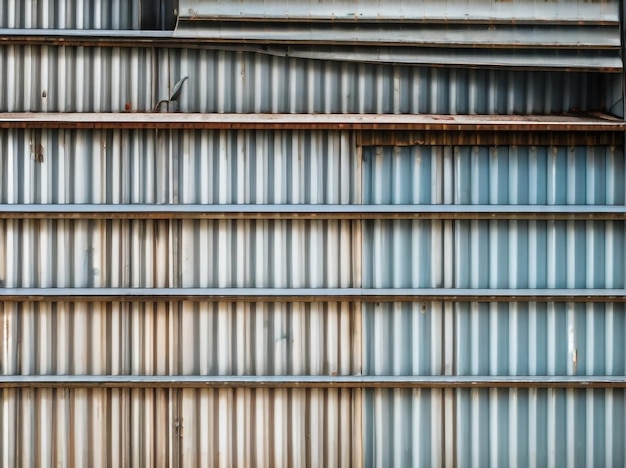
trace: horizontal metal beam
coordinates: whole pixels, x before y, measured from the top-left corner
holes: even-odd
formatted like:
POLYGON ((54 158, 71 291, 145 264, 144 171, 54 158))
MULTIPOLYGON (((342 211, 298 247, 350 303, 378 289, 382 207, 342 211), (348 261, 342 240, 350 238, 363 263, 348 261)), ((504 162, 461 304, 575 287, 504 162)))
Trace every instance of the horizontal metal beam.
POLYGON ((626 289, 490 289, 468 288, 0 288, 0 301, 37 302, 63 301, 74 302, 123 302, 142 301, 159 302, 182 301, 265 302, 405 302, 432 301, 455 302, 626 302, 626 289))
POLYGON ((143 128, 158 129, 197 129, 250 130, 278 129, 293 130, 368 130, 375 131, 408 130, 486 132, 514 131, 527 132, 625 132, 626 122, 606 115, 594 114, 581 116, 567 115, 556 116, 446 115, 418 114, 238 114, 192 113, 0 113, 0 128, 107 129, 143 128))
POLYGON ((626 388, 626 377, 617 376, 436 376, 253 376, 200 376, 196 375, 178 376, 101 375, 28 375, 1 375, 0 380, 0 388, 231 388, 626 388))
MULTIPOLYGON (((264 25, 256 31, 244 31, 240 25, 229 27, 232 31, 210 29, 204 24, 204 30, 196 30, 199 23, 191 22, 192 26, 175 31, 145 31, 0 29, 0 45, 27 46, 145 48, 175 48, 225 50, 247 52, 284 57, 367 63, 385 63, 466 67, 473 68, 484 67, 529 70, 557 70, 600 71, 604 73, 619 73, 624 68, 619 52, 619 22, 606 22, 599 33, 597 25, 585 24, 592 27, 587 35, 581 22, 567 24, 564 30, 557 28, 543 36, 552 38, 544 41, 537 32, 520 32, 520 23, 511 23, 510 43, 506 43, 499 29, 475 26, 478 30, 461 32, 450 38, 451 22, 443 25, 440 32, 417 32, 413 29, 403 36, 398 34, 398 26, 383 28, 377 33, 367 30, 360 32, 348 31, 335 21, 327 32, 304 25, 296 33, 272 32, 264 25), (487 37, 487 42, 480 42, 483 36, 487 37), (463 36, 472 37, 463 42, 463 36), (566 31, 573 28, 581 31, 566 31)), ((380 28, 384 24, 379 21, 376 25, 380 28)))
POLYGON ((550 147, 559 146, 607 146, 622 147, 624 143, 624 132, 586 132, 582 131, 570 132, 534 132, 512 131, 482 132, 452 131, 454 130, 438 131, 433 130, 411 131, 361 131, 355 132, 355 139, 357 146, 367 147, 376 146, 488 146, 497 147, 510 146, 535 147, 544 146, 550 147))
POLYGON ((483 220, 498 219, 526 220, 626 220, 626 206, 622 205, 432 205, 335 205, 319 204, 315 205, 289 204, 273 205, 239 204, 226 205, 216 204, 207 205, 203 204, 65 204, 1 204, 0 209, 0 219, 211 219, 215 220, 228 219, 270 219, 315 220, 338 219, 342 220, 409 219, 479 219, 483 220))
MULTIPOLYGON (((468 23, 459 25, 432 23, 418 26, 378 23, 371 25, 337 23, 245 22, 194 21, 180 24, 174 37, 185 40, 220 42, 230 43, 340 45, 414 47, 473 49, 532 49, 536 52, 547 49, 570 50, 620 50, 621 44, 618 23, 601 28, 577 24, 557 27, 550 25, 545 26, 509 24, 494 28, 468 23)), ((457 49, 456 54, 460 56, 464 52, 457 49)))
POLYGON ((7 44, 73 45, 146 47, 155 45, 173 47, 224 42, 299 43, 333 43, 368 44, 380 46, 385 44, 439 46, 494 47, 503 46, 517 49, 534 45, 538 48, 609 49, 620 48, 619 35, 620 20, 595 22, 567 21, 534 21, 523 23, 513 21, 503 22, 500 28, 485 27, 491 23, 483 21, 456 23, 452 21, 424 21, 416 28, 413 22, 389 24, 379 18, 371 22, 356 22, 297 20, 282 21, 278 18, 258 20, 253 18, 245 19, 240 18, 224 19, 180 22, 176 31, 134 30, 23 28, 0 28, 0 45, 7 44))
POLYGON ((292 22, 305 21, 318 21, 351 23, 374 22, 413 23, 429 23, 437 22, 449 24, 502 23, 508 24, 545 23, 553 24, 572 23, 584 24, 595 23, 599 24, 616 23, 619 19, 619 8, 616 1, 589 2, 572 0, 560 2, 551 2, 517 1, 512 4, 508 2, 492 1, 469 2, 462 0, 424 0, 409 2, 399 2, 391 0, 361 0, 357 2, 339 2, 331 0, 273 0, 270 4, 266 2, 228 2, 217 0, 179 0, 179 23, 194 23, 202 21, 219 20, 241 21, 246 20, 269 21, 280 20, 292 22))

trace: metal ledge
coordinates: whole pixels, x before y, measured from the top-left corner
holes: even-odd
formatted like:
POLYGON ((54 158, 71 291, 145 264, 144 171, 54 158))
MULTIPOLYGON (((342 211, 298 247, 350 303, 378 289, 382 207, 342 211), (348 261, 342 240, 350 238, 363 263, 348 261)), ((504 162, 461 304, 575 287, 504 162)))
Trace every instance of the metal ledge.
POLYGON ((429 301, 462 302, 626 302, 626 289, 490 289, 468 288, 224 288, 1 288, 0 293, 0 301, 33 302, 95 302, 131 302, 135 301, 164 302, 180 301, 211 302, 416 302, 429 301))
POLYGON ((373 130, 377 131, 410 130, 482 132, 516 131, 525 132, 625 132, 626 122, 603 114, 546 116, 542 115, 509 116, 491 115, 374 114, 240 114, 166 113, 0 113, 0 128, 105 129, 206 129, 235 130, 373 130))
POLYGON ((208 376, 189 375, 185 376, 96 375, 47 375, 43 376, 29 375, 2 375, 0 379, 0 388, 201 388, 394 388, 626 388, 626 378, 619 376, 438 376, 208 376))
POLYGON ((353 24, 334 21, 310 25, 291 22, 285 27, 278 19, 271 27, 264 22, 260 27, 253 19, 247 26, 225 20, 218 29, 213 23, 190 21, 174 32, 166 31, 61 30, 49 29, 0 29, 0 45, 49 46, 60 47, 185 48, 240 51, 285 57, 366 63, 393 63, 397 64, 501 68, 527 70, 583 70, 619 73, 624 68, 619 52, 619 21, 609 21, 596 24, 580 21, 563 23, 562 27, 546 23, 531 23, 526 27, 514 21, 494 29, 478 22, 468 31, 453 31, 471 25, 465 21, 456 26, 446 20, 439 27, 437 21, 425 23, 415 30, 415 25, 386 25, 377 19, 378 32, 353 24), (402 35, 402 27, 410 31, 402 35))
POLYGON ((219 220, 226 219, 331 220, 418 219, 543 220, 626 220, 626 206, 622 205, 421 205, 330 205, 324 204, 312 205, 290 204, 273 205, 239 204, 220 205, 190 204, 123 204, 2 204, 0 208, 0 219, 68 219, 73 220, 96 219, 208 219, 219 220))

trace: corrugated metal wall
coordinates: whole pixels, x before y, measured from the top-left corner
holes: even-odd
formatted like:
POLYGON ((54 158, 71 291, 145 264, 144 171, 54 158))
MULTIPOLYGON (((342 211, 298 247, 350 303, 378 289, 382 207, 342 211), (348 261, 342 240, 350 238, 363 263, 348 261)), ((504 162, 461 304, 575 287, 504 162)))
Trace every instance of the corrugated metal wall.
POLYGON ((0 110, 6 112, 29 111, 64 112, 123 112, 150 111, 160 99, 168 97, 170 88, 183 76, 190 76, 177 106, 183 112, 290 113, 362 113, 509 114, 543 114, 618 109, 622 83, 620 74, 548 72, 538 71, 412 67, 396 65, 309 60, 271 56, 259 53, 203 49, 103 48, 32 46, 0 46, 0 72, 5 78, 0 89, 0 110))
MULTIPOLYGON (((623 116, 622 66, 605 70, 574 46, 566 54, 580 55, 584 67, 549 66, 542 56, 520 67, 488 68, 478 54, 470 65, 458 56, 447 67, 414 61, 400 66, 371 44, 350 58, 338 47, 320 61, 324 48, 315 44, 280 55, 273 48, 201 37, 208 25, 234 16, 266 14, 274 20, 328 21, 348 4, 272 3, 257 4, 180 0, 182 28, 169 35, 112 33, 140 28, 146 1, 7 1, 0 9, 0 28, 12 28, 0 50, 0 110, 4 112, 125 112, 145 116, 140 128, 0 128, 0 301, 0 465, 18 466, 625 466, 626 308, 626 188, 623 129, 613 140, 594 130, 556 135, 550 127, 501 140, 496 131, 475 130, 477 144, 462 141, 451 115, 479 113, 488 125, 504 114, 520 120, 566 112, 592 124, 600 112, 623 116), (169 108, 184 112, 282 114, 342 114, 360 124, 364 114, 431 114, 452 126, 433 140, 417 141, 401 131, 293 128, 275 129, 154 129, 152 110, 182 76, 189 76, 179 100, 169 108), (176 211, 199 205, 253 205, 270 209, 264 215, 158 216, 148 210, 165 205, 176 211), (284 216, 281 205, 314 206, 311 216, 284 216), (380 205, 384 212, 373 219, 358 215, 362 205, 380 205), (130 297, 137 288, 164 288, 145 301, 130 297), (417 210, 409 218, 393 215, 390 205, 408 205, 417 210), (69 216, 52 216, 42 204, 69 207, 69 216), (421 216, 434 206, 453 207, 446 216, 421 216), (53 39, 44 39, 21 28, 50 28, 53 39), (344 205, 353 217, 325 213, 330 205, 344 205), (388 291, 382 301, 359 295, 371 290, 388 291), (534 291, 553 291, 558 300, 537 300, 534 291), (91 29, 101 43, 90 42, 78 29, 91 29), (85 216, 103 205, 115 215, 85 216), (575 301, 562 291, 579 291, 589 297, 575 301), (487 217, 469 213, 470 206, 485 208, 487 217), (471 290, 480 300, 462 299, 460 291, 471 290), (147 210, 142 214, 124 212, 131 204, 147 210), (104 297, 86 297, 81 287, 104 297), (505 289, 515 297, 494 298, 505 289), (268 297, 240 296, 241 290, 268 297)), ((618 29, 620 2, 499 2, 486 0, 473 6, 465 2, 402 4, 394 17, 422 29, 470 10, 476 23, 546 22, 545 32, 571 27, 618 29)), ((366 0, 349 6, 361 13, 359 24, 377 23, 390 6, 366 0)))

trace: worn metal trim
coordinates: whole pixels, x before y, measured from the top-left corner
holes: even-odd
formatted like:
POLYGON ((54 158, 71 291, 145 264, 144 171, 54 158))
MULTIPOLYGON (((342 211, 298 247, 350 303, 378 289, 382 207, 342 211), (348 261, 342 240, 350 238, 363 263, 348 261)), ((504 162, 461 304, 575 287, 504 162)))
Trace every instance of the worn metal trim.
POLYGON ((450 288, 1 288, 0 293, 0 300, 28 302, 57 301, 87 302, 100 301, 116 302, 149 301, 174 301, 178 300, 193 301, 257 302, 337 302, 346 301, 369 302, 405 302, 428 301, 461 302, 626 302, 626 289, 512 289, 450 288))
POLYGON ((0 388, 87 388, 94 387, 117 388, 153 388, 157 387, 174 388, 354 388, 518 388, 523 387, 546 388, 626 388, 626 378, 611 376, 517 376, 513 377, 501 376, 457 376, 453 375, 439 376, 351 376, 313 376, 309 375, 253 376, 217 376, 185 375, 151 376, 139 375, 18 375, 12 376, 2 375, 0 379, 0 388))
POLYGON ((460 146, 622 146, 624 142, 624 134, 619 132, 536 132, 514 131, 482 132, 447 131, 362 131, 356 133, 356 144, 360 146, 460 146))
POLYGON ((178 113, 1 113, 0 118, 0 128, 68 128, 97 129, 141 128, 162 129, 243 129, 247 130, 264 129, 345 130, 403 130, 495 132, 506 131, 533 132, 592 132, 623 132, 626 128, 626 122, 603 114, 573 115, 526 115, 522 116, 482 115, 385 114, 263 114, 178 113))
POLYGON ((442 205, 338 205, 316 204, 311 205, 297 204, 264 205, 250 204, 209 205, 199 204, 124 204, 0 204, 0 219, 260 219, 325 219, 358 220, 385 219, 501 219, 524 220, 626 220, 626 206, 622 205, 462 205, 454 204, 442 205))

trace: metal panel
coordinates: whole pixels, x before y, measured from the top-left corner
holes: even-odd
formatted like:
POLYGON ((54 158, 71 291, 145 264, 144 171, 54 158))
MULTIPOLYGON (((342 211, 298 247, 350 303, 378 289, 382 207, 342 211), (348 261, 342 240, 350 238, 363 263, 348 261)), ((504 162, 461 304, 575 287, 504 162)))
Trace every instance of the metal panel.
POLYGON ((0 203, 109 203, 114 204, 163 203, 206 204, 246 203, 257 204, 345 204, 358 202, 360 180, 357 176, 357 150, 349 133, 336 131, 238 131, 154 131, 112 130, 108 131, 32 130, 0 130, 0 150, 4 156, 0 160, 0 203))
POLYGON ((182 37, 197 37, 221 42, 270 44, 269 51, 278 55, 350 61, 476 66, 499 66, 583 69, 619 70, 623 67, 620 55, 619 2, 615 0, 598 2, 574 1, 538 1, 520 0, 513 2, 494 0, 475 2, 471 6, 465 1, 439 2, 432 0, 405 3, 364 1, 354 2, 245 2, 181 0, 176 35, 182 37), (523 49, 533 49, 530 53, 519 52, 523 49), (308 48, 302 44, 315 44, 308 48))
POLYGON ((181 20, 245 19, 266 21, 271 20, 355 22, 382 22, 386 21, 403 22, 443 21, 448 22, 495 21, 513 21, 521 23, 528 21, 577 21, 602 22, 619 20, 619 3, 615 0, 563 0, 559 1, 541 0, 514 0, 510 1, 490 0, 451 0, 444 2, 433 0, 423 0, 399 3, 392 0, 360 0, 356 2, 340 2, 333 0, 310 0, 294 2, 289 0, 255 1, 246 2, 215 0, 179 0, 179 16, 181 20))
POLYGON ((164 389, 1 389, 0 394, 0 463, 4 466, 91 466, 95 467, 132 465, 137 466, 173 466, 178 459, 172 441, 178 439, 180 422, 174 415, 173 409, 180 391, 164 389))
POLYGON ((363 373, 367 375, 407 375, 540 376, 571 375, 582 376, 605 375, 622 376, 626 374, 626 349, 622 338, 626 332, 625 309, 623 304, 582 303, 458 302, 453 304, 437 302, 408 303, 369 303, 363 305, 363 337, 368 346, 363 348, 363 373))
POLYGON ((3 404, 0 408, 0 451, 3 465, 66 464, 85 466, 117 466, 127 464, 142 466, 231 466, 235 465, 282 466, 353 466, 359 464, 360 434, 357 399, 360 390, 342 389, 317 390, 255 389, 184 390, 150 389, 0 389, 3 404), (180 398, 180 418, 174 416, 174 403, 180 398))
POLYGON ((141 0, 4 0, 0 7, 0 28, 34 28, 85 29, 102 30, 139 29, 141 0))
MULTIPOLYGON (((625 408, 623 390, 507 389, 394 389, 364 390, 364 465, 463 466, 507 465, 554 466, 573 464, 622 466, 625 455, 621 444, 625 408)), ((612 374, 621 380, 626 372, 626 351, 621 337, 626 333, 623 304, 556 302, 466 302, 461 297, 454 302, 368 303, 363 305, 363 371, 366 375, 465 376, 579 376, 612 374)), ((623 222, 487 220, 426 220, 404 221, 378 220, 363 222, 363 283, 364 287, 523 288, 574 288, 581 292, 599 288, 624 287, 626 254, 623 222)), ((622 147, 427 146, 389 147, 363 147, 363 202, 373 204, 443 204, 460 211, 476 204, 515 207, 519 204, 613 206, 624 211, 624 157, 622 147)))
POLYGON ((551 220, 545 221, 471 220, 453 221, 449 220, 366 221, 363 229, 364 235, 363 286, 378 288, 445 288, 625 288, 625 246, 624 221, 571 221, 551 220))
POLYGON ((363 148, 363 202, 373 204, 443 204, 466 205, 484 204, 501 205, 625 205, 625 161, 623 147, 527 146, 421 146, 399 147, 386 146, 363 148))
POLYGON ((365 390, 364 438, 365 466, 516 466, 622 466, 625 458, 623 439, 626 410, 624 391, 620 389, 494 389, 427 390, 423 389, 379 389, 365 390))
POLYGON ((135 302, 92 303, 78 302, 15 303, 4 301, 0 306, 1 330, 0 373, 4 375, 135 375, 205 375, 326 375, 331 376, 360 374, 360 339, 357 331, 360 320, 360 305, 343 302, 290 303, 158 302, 151 301, 135 302))
POLYGON ((159 100, 170 97, 172 86, 182 77, 190 76, 175 107, 184 112, 283 113, 345 113, 517 114, 545 114, 604 109, 616 114, 622 93, 622 82, 619 74, 550 72, 416 67, 359 63, 310 60, 272 56, 262 53, 219 51, 207 49, 173 49, 35 46, 0 46, 0 74, 7 78, 0 83, 0 112, 34 111, 55 112, 120 112, 151 111, 159 100))
POLYGON ((183 287, 213 287, 218 288, 251 287, 295 288, 306 287, 354 287, 356 273, 354 227, 351 221, 182 221, 179 238, 177 227, 165 220, 62 221, 8 220, 0 222, 0 286, 10 288, 33 287, 95 287, 174 287, 173 263, 179 268, 183 287), (173 258, 173 251, 181 252, 181 259, 173 258))
POLYGON ((361 391, 346 389, 311 390, 263 389, 214 389, 194 390, 182 390, 181 412, 183 433, 195 435, 181 438, 181 465, 186 466, 319 466, 339 467, 359 465, 360 430, 356 414, 359 410, 354 393, 361 391))

